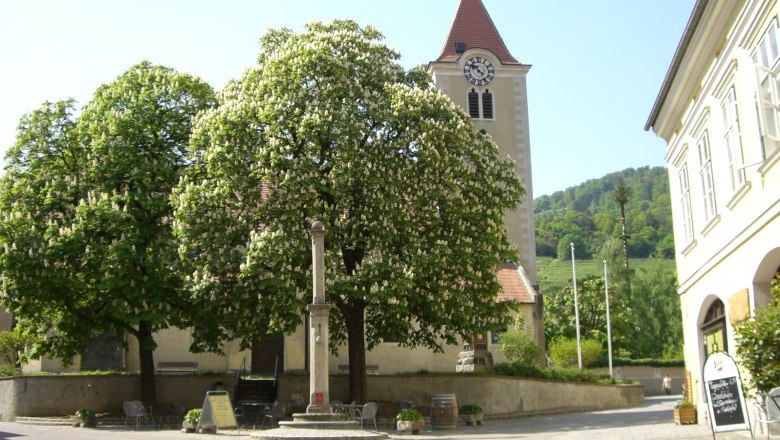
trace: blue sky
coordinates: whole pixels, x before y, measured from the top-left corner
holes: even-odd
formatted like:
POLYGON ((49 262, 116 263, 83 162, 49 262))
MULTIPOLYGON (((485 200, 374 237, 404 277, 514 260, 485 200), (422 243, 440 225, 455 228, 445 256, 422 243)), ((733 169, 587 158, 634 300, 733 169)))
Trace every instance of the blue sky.
MULTIPOLYGON (((269 28, 288 27, 299 32, 307 22, 347 18, 378 27, 386 35, 385 43, 401 52, 403 65, 408 68, 434 60, 440 53, 458 5, 458 0, 308 0, 288 1, 252 0, 46 0, 1 0, 0 11, 0 153, 13 144, 18 119, 44 102, 73 98, 83 107, 100 84, 109 82, 136 62, 147 60, 200 76, 218 90, 255 62, 260 37, 269 28)), ((623 168, 664 165, 665 143, 643 128, 695 0, 482 0, 512 55, 523 63, 532 65, 528 82, 534 197, 552 193, 623 168)))

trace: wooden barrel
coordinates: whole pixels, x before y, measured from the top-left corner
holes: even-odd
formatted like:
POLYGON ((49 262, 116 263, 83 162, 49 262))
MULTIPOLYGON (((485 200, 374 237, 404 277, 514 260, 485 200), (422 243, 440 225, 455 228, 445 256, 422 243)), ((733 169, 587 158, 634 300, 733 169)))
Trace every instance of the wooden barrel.
POLYGON ((457 428, 458 422, 458 408, 455 394, 441 394, 432 396, 431 411, 431 421, 433 429, 452 429, 457 428))

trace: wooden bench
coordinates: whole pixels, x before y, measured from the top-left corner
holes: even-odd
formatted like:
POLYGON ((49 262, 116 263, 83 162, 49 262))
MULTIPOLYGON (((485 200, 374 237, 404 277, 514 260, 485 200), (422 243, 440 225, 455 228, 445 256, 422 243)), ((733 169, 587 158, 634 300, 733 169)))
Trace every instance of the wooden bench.
MULTIPOLYGON (((366 364, 366 369, 367 373, 374 374, 378 374, 378 369, 379 369, 378 365, 374 364, 366 364)), ((338 371, 342 372, 347 371, 348 373, 349 369, 349 364, 339 364, 338 367, 338 371)))
POLYGON ((198 363, 189 361, 161 361, 157 363, 157 372, 160 374, 195 374, 198 369, 198 363))

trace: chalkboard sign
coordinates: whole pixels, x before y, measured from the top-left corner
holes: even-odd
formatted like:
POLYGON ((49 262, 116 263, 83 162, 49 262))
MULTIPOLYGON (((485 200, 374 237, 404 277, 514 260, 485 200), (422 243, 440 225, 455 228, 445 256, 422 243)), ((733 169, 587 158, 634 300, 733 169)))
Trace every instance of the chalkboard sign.
POLYGON ((712 353, 707 359, 703 371, 703 377, 706 384, 707 400, 712 430, 718 432, 744 430, 751 430, 747 413, 739 372, 735 362, 728 354, 720 351, 712 353))
POLYGON ((713 415, 716 425, 725 425, 744 424, 745 420, 742 408, 742 402, 739 391, 736 377, 730 377, 707 382, 708 394, 713 410, 713 415))

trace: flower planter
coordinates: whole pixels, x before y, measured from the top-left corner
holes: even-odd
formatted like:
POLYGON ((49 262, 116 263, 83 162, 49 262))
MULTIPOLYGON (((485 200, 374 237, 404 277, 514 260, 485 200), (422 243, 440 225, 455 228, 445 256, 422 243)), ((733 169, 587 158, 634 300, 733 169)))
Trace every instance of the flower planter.
POLYGON ((697 424, 697 412, 696 408, 674 408, 674 420, 676 424, 697 424))
POLYGON ((482 425, 483 417, 483 413, 478 413, 476 414, 461 414, 460 417, 463 422, 468 426, 477 425, 482 425))
POLYGON ((91 415, 86 417, 74 417, 74 421, 73 426, 76 427, 93 428, 97 426, 97 420, 95 415, 91 415))
POLYGON ((181 431, 185 433, 195 433, 197 427, 197 423, 193 424, 192 422, 185 420, 182 423, 182 429, 181 431))
POLYGON ((413 434, 419 434, 420 430, 424 427, 424 420, 407 421, 403 420, 397 420, 397 430, 399 433, 410 432, 413 434))

